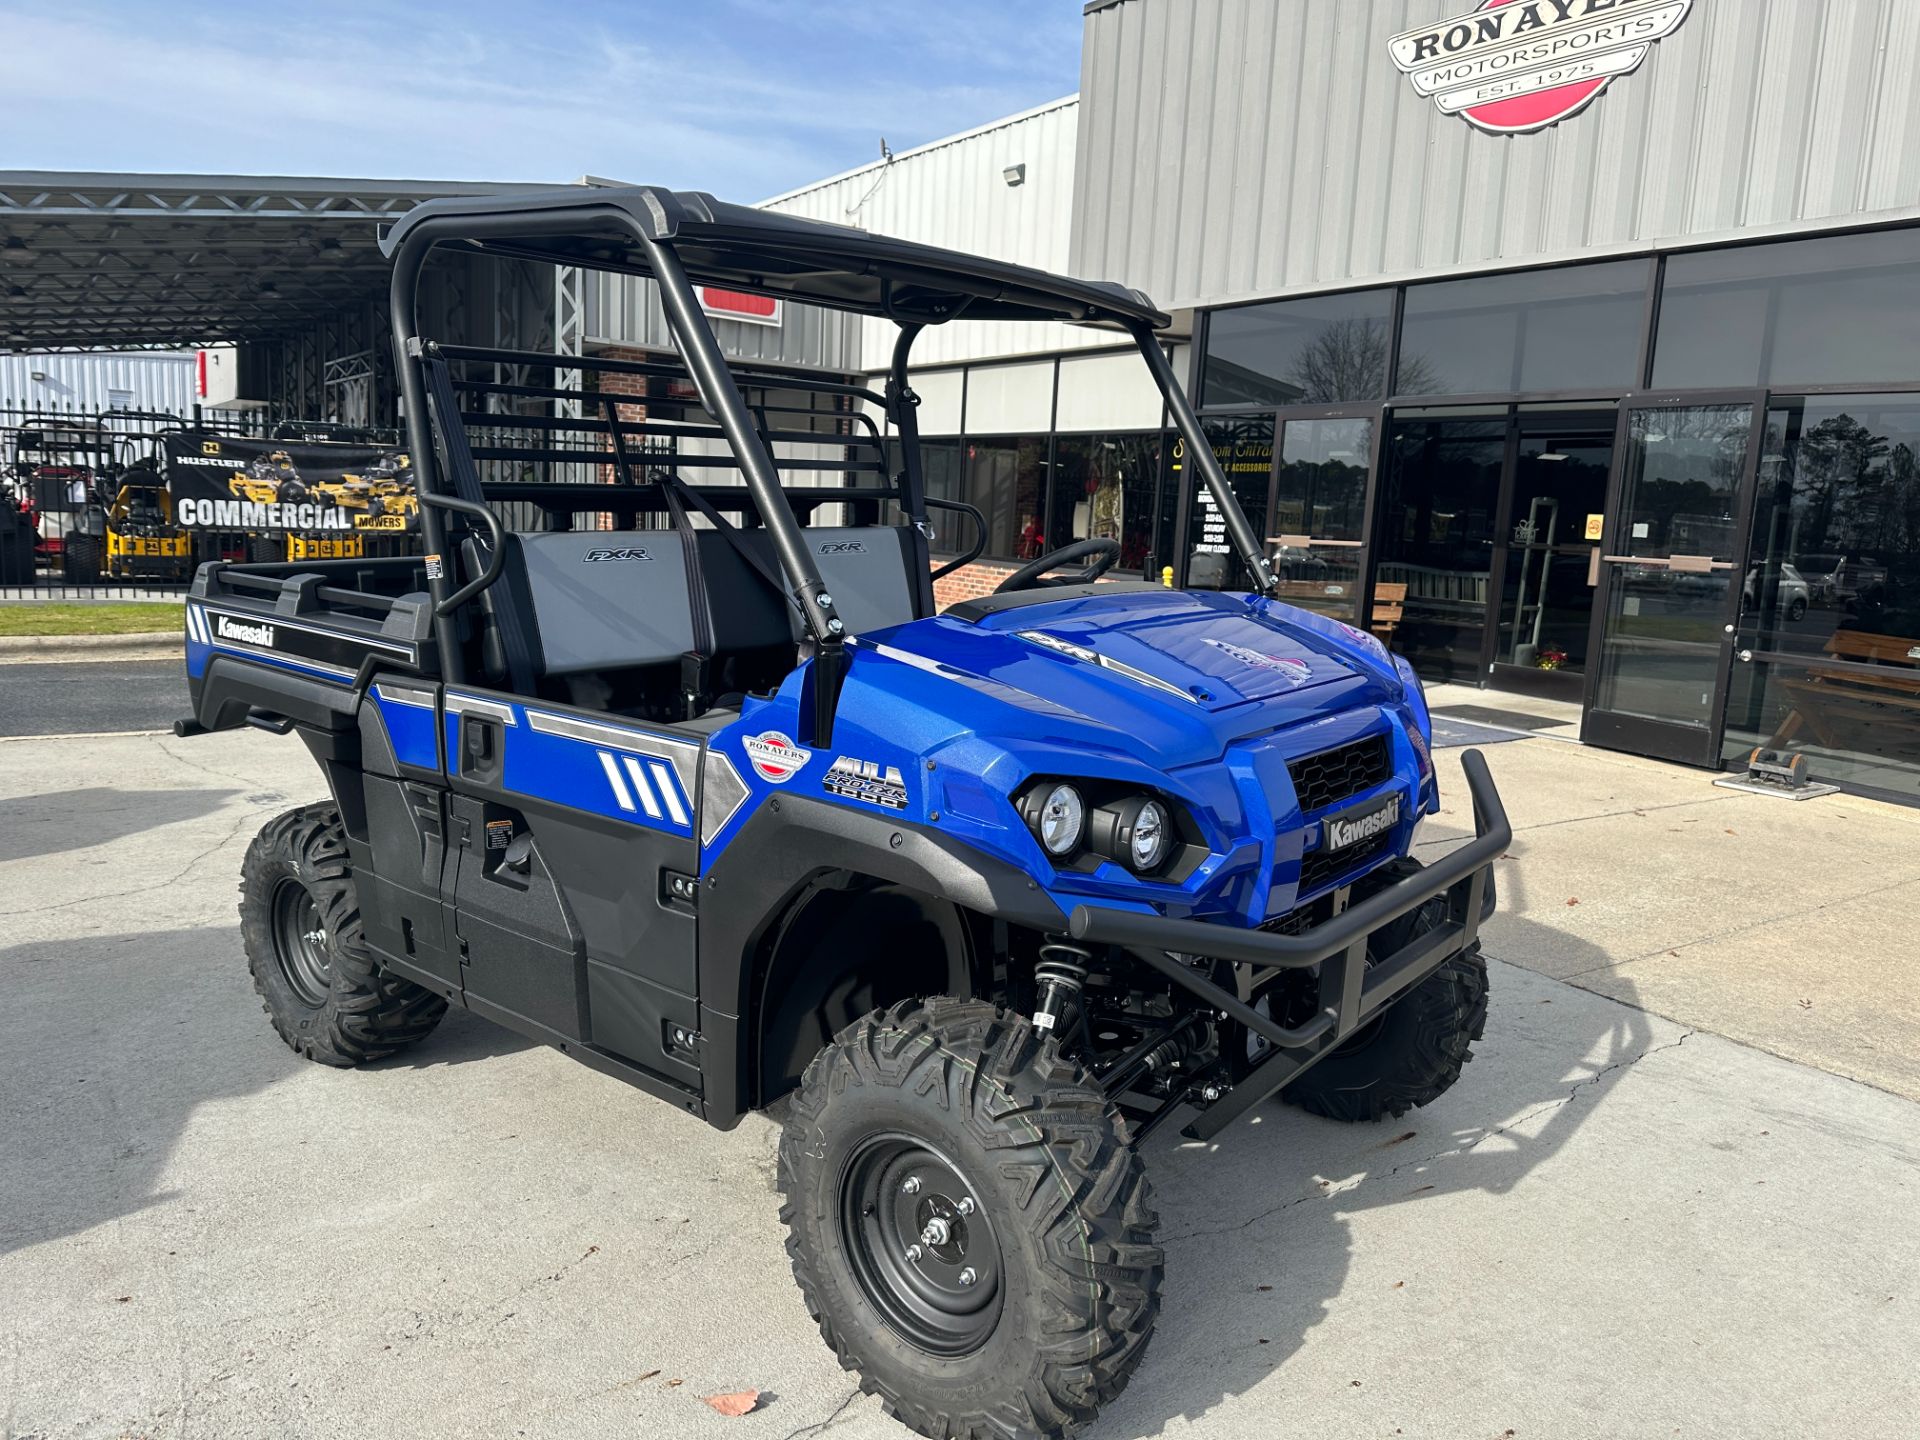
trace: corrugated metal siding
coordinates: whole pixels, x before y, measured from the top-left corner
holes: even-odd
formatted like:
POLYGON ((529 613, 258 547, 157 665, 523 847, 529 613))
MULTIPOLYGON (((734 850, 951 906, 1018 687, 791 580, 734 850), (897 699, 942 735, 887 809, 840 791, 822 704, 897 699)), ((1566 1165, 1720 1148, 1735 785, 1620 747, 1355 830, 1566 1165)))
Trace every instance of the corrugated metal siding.
MULTIPOLYGON (((716 337, 730 358, 843 372, 859 369, 857 320, 843 313, 789 302, 783 305, 783 323, 777 327, 719 319, 713 321, 716 337)), ((661 307, 657 284, 650 280, 592 270, 583 272, 583 310, 588 341, 666 350, 675 348, 661 307)))
POLYGON ((1490 136, 1418 96, 1387 54, 1392 34, 1472 9, 1470 0, 1126 0, 1086 15, 1071 271, 1139 285, 1168 308, 1424 271, 1516 264, 1758 229, 1827 227, 1848 216, 1920 214, 1920 7, 1907 0, 1697 0, 1683 25, 1576 116, 1533 135, 1490 136))
MULTIPOLYGON (((1056 271, 1067 270, 1074 185, 1077 104, 1072 97, 896 156, 890 164, 878 162, 765 202, 767 208, 1056 271), (1008 187, 1002 172, 1017 163, 1026 165, 1024 184, 1008 187)), ((1114 343, 1112 334, 1059 325, 965 321, 924 331, 912 351, 915 364, 929 365, 1114 343)), ((894 327, 888 321, 861 321, 860 355, 868 369, 884 365, 893 345, 894 327)))
POLYGON ((119 408, 189 415, 195 398, 195 355, 189 352, 92 352, 0 353, 0 409, 87 413, 107 411, 121 401, 119 408), (32 378, 36 372, 47 377, 39 382, 32 378))

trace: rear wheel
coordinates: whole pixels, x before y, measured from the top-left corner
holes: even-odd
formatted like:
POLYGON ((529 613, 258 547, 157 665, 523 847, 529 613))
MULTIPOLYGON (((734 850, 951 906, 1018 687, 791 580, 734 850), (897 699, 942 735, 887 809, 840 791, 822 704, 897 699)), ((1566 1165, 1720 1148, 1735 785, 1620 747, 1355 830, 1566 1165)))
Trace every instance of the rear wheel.
POLYGON ((350 1066, 385 1057, 429 1034, 447 1009, 440 995, 380 970, 364 945, 359 908, 338 811, 323 803, 290 811, 271 821, 253 841, 243 863, 240 914, 249 967, 268 1016, 284 1041, 303 1057, 329 1065, 350 1066))
POLYGON ((1162 1263, 1145 1172, 1100 1089, 1045 1033, 983 1001, 936 999, 899 1005, 857 1021, 813 1059, 791 1101, 780 1147, 779 1178, 792 1264, 810 1311, 842 1364, 906 1426, 938 1440, 1064 1436, 1079 1428, 1123 1388, 1144 1351, 1157 1312, 1162 1263))
POLYGON ((62 566, 63 578, 68 584, 92 584, 100 579, 103 548, 100 538, 83 532, 71 531, 62 538, 62 566))

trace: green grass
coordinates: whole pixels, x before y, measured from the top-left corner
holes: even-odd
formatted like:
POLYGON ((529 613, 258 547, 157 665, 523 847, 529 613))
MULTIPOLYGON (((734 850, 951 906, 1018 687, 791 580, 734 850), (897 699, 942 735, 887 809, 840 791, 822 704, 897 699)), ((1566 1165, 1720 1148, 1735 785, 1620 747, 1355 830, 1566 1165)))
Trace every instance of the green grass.
POLYGON ((54 636, 182 633, 184 626, 184 605, 172 603, 98 603, 17 602, 0 604, 0 636, 54 636))

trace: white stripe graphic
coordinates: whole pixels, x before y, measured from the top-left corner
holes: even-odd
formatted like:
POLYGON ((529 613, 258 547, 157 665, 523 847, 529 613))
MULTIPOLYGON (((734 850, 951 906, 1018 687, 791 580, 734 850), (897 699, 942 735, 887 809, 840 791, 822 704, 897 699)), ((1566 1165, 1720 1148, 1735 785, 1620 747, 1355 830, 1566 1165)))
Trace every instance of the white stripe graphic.
POLYGON ((205 619, 200 607, 190 605, 187 609, 188 628, 191 638, 200 643, 208 643, 208 636, 205 626, 205 619))
POLYGON ((649 818, 659 820, 661 813, 645 774, 637 760, 630 756, 621 756, 622 760, 634 791, 649 818))
POLYGON ((650 766, 658 783, 672 820, 677 825, 688 824, 686 813, 672 775, 664 761, 651 761, 650 766))
POLYGON ((636 808, 611 754, 605 751, 597 751, 597 755, 613 790, 615 798, 621 809, 632 813, 636 808))

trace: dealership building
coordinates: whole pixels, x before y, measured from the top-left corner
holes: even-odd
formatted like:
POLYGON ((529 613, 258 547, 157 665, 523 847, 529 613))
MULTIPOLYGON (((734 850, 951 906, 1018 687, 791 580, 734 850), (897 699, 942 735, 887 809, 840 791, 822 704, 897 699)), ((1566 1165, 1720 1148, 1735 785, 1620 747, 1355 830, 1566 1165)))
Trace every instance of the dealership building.
MULTIPOLYGON (((1893 0, 1362 0, 1098 0, 1086 7, 1080 95, 774 199, 772 207, 1132 284, 1176 316, 1173 352, 1241 502, 1271 546, 1289 600, 1372 628, 1430 678, 1577 702, 1586 742, 1699 766, 1739 765, 1757 745, 1805 751, 1818 778, 1909 802, 1920 799, 1920 7, 1893 0)), ((1120 539, 1126 565, 1191 586, 1237 586, 1243 579, 1136 357, 1097 329, 978 326, 923 337, 915 375, 932 485, 988 515, 986 556, 942 587, 946 598, 988 587, 1015 564, 1087 534, 1120 539)), ((849 345, 871 371, 885 363, 878 334, 849 345)))
MULTIPOLYGON (((1817 777, 1912 804, 1920 795, 1920 5, 1894 0, 1096 0, 1085 7, 1080 93, 769 199, 769 208, 1138 287, 1176 319, 1165 341, 1242 504, 1267 542, 1287 599, 1371 629, 1429 678, 1561 701, 1587 742, 1706 768, 1740 764, 1758 746, 1806 753, 1817 777)), ((265 416, 392 424, 394 403, 376 222, 465 184, 254 177, 59 176, 0 173, 0 248, 20 259, 0 300, 0 340, 17 349, 237 342, 236 383, 265 416)), ((1080 537, 1117 538, 1125 569, 1199 588, 1244 583, 1139 357, 1111 330, 998 322, 929 328, 912 352, 930 489, 986 516, 982 554, 937 585, 943 602, 989 589, 1019 564, 1080 537)), ((643 279, 451 255, 430 274, 422 302, 437 327, 498 348, 656 358, 671 345, 655 289, 643 279)), ((723 348, 762 367, 752 399, 818 434, 823 463, 853 425, 885 422, 818 401, 805 376, 876 377, 888 363, 890 326, 759 297, 703 293, 723 348)), ((672 415, 698 399, 683 381, 631 375, 625 411, 672 415)), ((942 513, 936 565, 972 549, 972 526, 942 513)), ((790 479, 838 483, 832 463, 790 479)))

